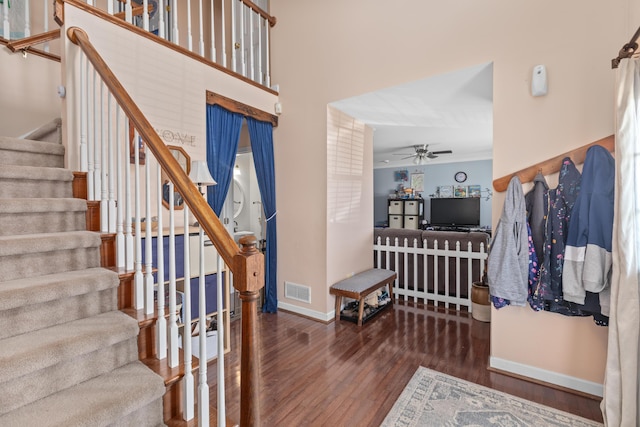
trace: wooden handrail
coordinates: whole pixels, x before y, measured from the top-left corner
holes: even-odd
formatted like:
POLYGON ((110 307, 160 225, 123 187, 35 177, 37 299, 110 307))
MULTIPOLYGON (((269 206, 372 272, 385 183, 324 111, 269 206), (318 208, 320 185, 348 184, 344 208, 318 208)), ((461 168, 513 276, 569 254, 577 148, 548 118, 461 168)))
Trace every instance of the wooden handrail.
POLYGON ((270 15, 258 6, 249 0, 241 0, 242 2, 269 22, 270 26, 270 27, 274 27, 277 21, 278 20, 274 17, 270 15))
POLYGON ((242 332, 241 378, 241 426, 260 425, 259 402, 259 370, 256 340, 256 322, 257 302, 259 291, 264 285, 264 256, 256 248, 256 240, 254 236, 246 236, 241 239, 241 251, 194 184, 185 173, 144 115, 91 43, 86 32, 76 27, 72 27, 67 30, 67 35, 72 42, 80 47, 122 110, 144 140, 156 159, 183 199, 234 275, 234 287, 239 291, 243 311, 242 332))
MULTIPOLYGON (((144 10, 144 6, 137 6, 132 8, 132 16, 137 16, 142 14, 144 10)), ((122 11, 124 12, 113 13, 115 14, 112 16, 119 18, 123 20, 126 18, 126 11, 122 11)), ((152 13, 154 9, 154 5, 150 4, 148 4, 148 13, 152 13)))
POLYGON ((560 171, 562 160, 566 157, 570 157, 575 164, 582 164, 585 159, 587 150, 592 146, 597 145, 602 146, 612 153, 615 149, 615 145, 614 134, 569 151, 510 174, 497 179, 493 181, 493 186, 496 191, 501 192, 506 190, 512 177, 518 176, 521 182, 524 183, 533 181, 539 171, 544 175, 548 175, 560 171))
POLYGON ((60 34, 61 30, 59 28, 54 30, 13 41, 9 42, 7 46, 13 53, 18 51, 27 49, 35 45, 43 43, 60 38, 60 34))

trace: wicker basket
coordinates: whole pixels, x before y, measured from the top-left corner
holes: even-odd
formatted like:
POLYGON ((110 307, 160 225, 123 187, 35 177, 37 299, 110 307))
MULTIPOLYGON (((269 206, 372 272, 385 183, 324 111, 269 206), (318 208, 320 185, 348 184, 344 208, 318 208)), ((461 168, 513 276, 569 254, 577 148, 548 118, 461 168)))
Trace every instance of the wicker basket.
POLYGON ((486 322, 490 322, 491 316, 491 311, 489 289, 483 282, 474 282, 472 285, 471 295, 472 307, 472 317, 479 321, 486 322))

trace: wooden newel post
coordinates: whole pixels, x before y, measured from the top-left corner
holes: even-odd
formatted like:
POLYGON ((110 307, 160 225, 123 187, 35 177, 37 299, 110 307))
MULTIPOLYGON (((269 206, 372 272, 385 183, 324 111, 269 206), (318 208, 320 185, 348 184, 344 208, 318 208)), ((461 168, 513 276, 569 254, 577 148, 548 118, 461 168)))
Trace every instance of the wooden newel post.
POLYGON ((234 280, 234 286, 239 293, 242 304, 242 338, 241 361, 241 403, 240 408, 241 412, 240 427, 260 426, 259 381, 259 350, 257 330, 257 304, 260 289, 264 286, 264 257, 257 249, 257 241, 255 236, 245 236, 240 239, 241 252, 235 259, 236 266, 234 280))

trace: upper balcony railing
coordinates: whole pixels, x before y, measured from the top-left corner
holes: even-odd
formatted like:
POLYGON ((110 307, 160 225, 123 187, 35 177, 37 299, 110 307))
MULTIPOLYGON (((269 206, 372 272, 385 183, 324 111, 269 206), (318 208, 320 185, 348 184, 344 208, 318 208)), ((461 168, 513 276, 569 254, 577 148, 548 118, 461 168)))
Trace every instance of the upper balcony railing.
MULTIPOLYGON (((271 87, 269 50, 270 38, 270 28, 275 25, 276 19, 268 14, 268 0, 258 0, 254 3, 247 0, 88 0, 85 2, 101 9, 172 43, 178 45, 203 58, 267 88, 271 87)), ((6 40, 16 40, 48 32, 58 28, 53 19, 51 0, 32 0, 16 1, 0 0, 0 34, 6 40)), ((55 55, 60 55, 59 42, 46 39, 43 43, 42 51, 55 55)), ((25 47, 24 52, 34 47, 25 47)))

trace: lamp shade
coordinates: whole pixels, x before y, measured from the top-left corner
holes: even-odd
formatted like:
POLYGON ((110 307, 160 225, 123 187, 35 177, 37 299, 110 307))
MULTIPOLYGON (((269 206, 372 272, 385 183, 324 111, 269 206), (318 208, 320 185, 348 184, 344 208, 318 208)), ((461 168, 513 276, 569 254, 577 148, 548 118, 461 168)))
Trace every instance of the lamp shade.
POLYGON ((200 186, 216 185, 217 184, 211 175, 208 168, 206 161, 202 160, 194 160, 191 165, 191 169, 189 177, 193 182, 200 186))

